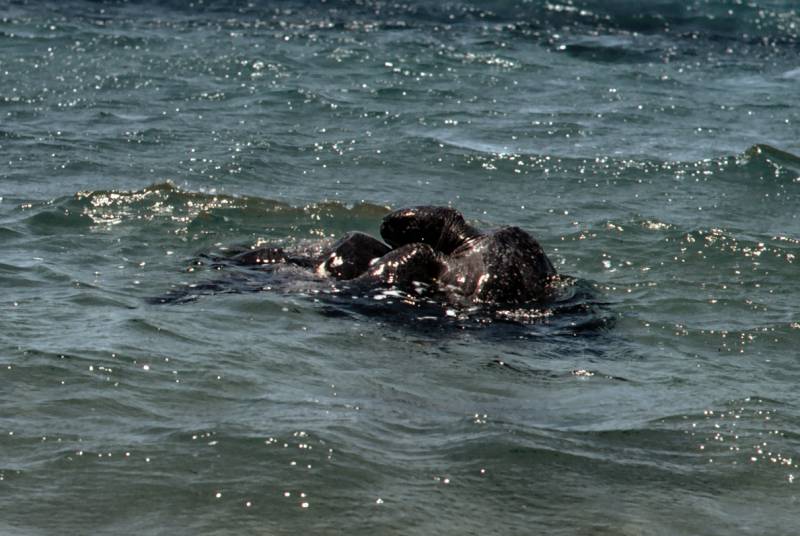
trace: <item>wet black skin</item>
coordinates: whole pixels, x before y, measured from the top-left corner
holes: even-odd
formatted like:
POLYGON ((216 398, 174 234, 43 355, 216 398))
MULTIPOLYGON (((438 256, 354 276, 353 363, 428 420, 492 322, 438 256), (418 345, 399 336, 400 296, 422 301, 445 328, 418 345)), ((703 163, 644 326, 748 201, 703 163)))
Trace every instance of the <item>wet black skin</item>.
POLYGON ((238 265, 269 265, 287 263, 307 268, 320 275, 343 281, 351 281, 371 286, 390 286, 413 291, 421 284, 444 294, 448 302, 457 305, 489 304, 494 305, 516 305, 547 300, 550 293, 550 284, 558 275, 537 240, 519 227, 504 227, 484 232, 466 223, 461 213, 449 207, 420 206, 401 209, 388 214, 383 220, 380 230, 386 244, 369 235, 359 232, 349 232, 315 258, 289 254, 279 247, 270 247, 238 251, 227 258, 238 265))
POLYGON ((380 230, 381 236, 388 244, 394 248, 407 244, 418 242, 430 245, 434 250, 446 255, 451 254, 454 250, 463 245, 471 238, 482 236, 481 232, 466 223, 461 213, 454 209, 448 207, 426 206, 417 206, 397 210, 384 217, 380 230))
POLYGON ((520 304, 547 299, 550 284, 556 276, 556 271, 539 243, 528 233, 518 227, 505 227, 483 232, 468 224, 459 212, 449 207, 419 206, 397 210, 387 215, 381 226, 381 235, 392 247, 404 247, 409 244, 421 243, 430 245, 438 255, 439 267, 429 274, 453 304, 520 304))
POLYGON ((248 266, 271 265, 282 263, 291 264, 314 270, 320 274, 339 280, 348 280, 353 279, 365 273, 373 260, 380 258, 391 251, 390 247, 370 235, 360 232, 348 232, 326 250, 317 258, 287 253, 283 248, 272 246, 257 248, 245 248, 229 251, 226 260, 240 266, 248 266))
POLYGON ((318 272, 335 278, 339 280, 348 280, 353 279, 365 273, 373 260, 383 257, 390 252, 391 248, 382 242, 367 234, 359 232, 349 232, 332 245, 329 251, 323 254, 321 259, 318 263, 318 272))
POLYGON ((545 300, 550 293, 550 285, 556 276, 556 271, 540 245, 531 235, 518 227, 502 227, 466 241, 444 260, 445 268, 439 276, 439 284, 451 297, 451 301, 467 304, 476 303, 515 305, 545 300))
POLYGON ((443 268, 442 256, 427 244, 419 243, 413 243, 400 246, 373 262, 368 271, 353 281, 375 285, 392 286, 406 290, 414 290, 416 284, 434 285, 443 268))

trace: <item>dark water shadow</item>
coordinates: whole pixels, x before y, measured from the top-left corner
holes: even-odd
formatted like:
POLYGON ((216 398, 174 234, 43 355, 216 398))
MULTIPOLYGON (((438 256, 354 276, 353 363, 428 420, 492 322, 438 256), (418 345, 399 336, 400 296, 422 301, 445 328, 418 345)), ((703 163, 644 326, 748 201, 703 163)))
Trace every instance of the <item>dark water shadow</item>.
POLYGON ((173 288, 161 295, 145 299, 151 305, 187 305, 202 299, 210 299, 218 295, 266 292, 306 298, 310 308, 315 309, 322 317, 339 318, 401 327, 405 332, 427 339, 452 339, 471 336, 484 342, 521 340, 587 338, 602 337, 613 329, 615 318, 610 309, 610 304, 600 300, 591 282, 564 276, 550 301, 511 307, 495 304, 467 307, 452 306, 445 295, 422 285, 409 292, 392 287, 368 285, 358 281, 339 281, 318 275, 308 268, 288 263, 280 263, 243 267, 219 256, 202 254, 189 261, 189 270, 216 275, 212 278, 173 288))

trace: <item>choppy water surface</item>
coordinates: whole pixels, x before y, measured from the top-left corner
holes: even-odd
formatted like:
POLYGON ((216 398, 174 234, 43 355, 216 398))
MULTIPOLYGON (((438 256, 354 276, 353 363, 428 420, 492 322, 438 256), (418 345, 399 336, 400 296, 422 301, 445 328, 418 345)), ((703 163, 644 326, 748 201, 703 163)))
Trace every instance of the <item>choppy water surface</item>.
POLYGON ((800 179, 800 14, 794 2, 717 0, 630 2, 367 2, 208 3, 0 2, 0 431, 0 532, 11 534, 133 533, 590 534, 796 534, 800 445, 798 276, 800 179), (256 292, 233 276, 191 264, 197 254, 265 240, 295 247, 355 230, 374 233, 387 210, 412 204, 452 204, 479 226, 517 224, 537 235, 560 272, 576 277, 575 291, 588 306, 579 314, 555 314, 524 324, 421 318, 382 303, 362 305, 326 299, 297 281, 256 292), (155 305, 150 298, 219 277, 232 277, 231 289, 175 304, 155 305))

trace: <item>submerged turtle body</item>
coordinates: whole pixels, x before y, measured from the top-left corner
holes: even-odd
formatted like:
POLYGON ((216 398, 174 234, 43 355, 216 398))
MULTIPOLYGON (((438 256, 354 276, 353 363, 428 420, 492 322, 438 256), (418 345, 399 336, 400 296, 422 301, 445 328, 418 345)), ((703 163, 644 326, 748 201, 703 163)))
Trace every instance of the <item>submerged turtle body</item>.
POLYGON ((380 229, 383 242, 365 233, 349 232, 328 247, 307 252, 289 252, 279 247, 267 247, 234 250, 222 259, 222 264, 261 268, 300 279, 329 279, 346 283, 354 288, 395 288, 402 291, 435 295, 440 302, 456 306, 514 307, 546 301, 552 296, 551 284, 557 277, 556 271, 538 241, 520 227, 504 227, 484 232, 468 224, 460 212, 449 207, 419 206, 397 210, 385 216, 380 229), (295 268, 289 271, 281 269, 282 265, 295 268))

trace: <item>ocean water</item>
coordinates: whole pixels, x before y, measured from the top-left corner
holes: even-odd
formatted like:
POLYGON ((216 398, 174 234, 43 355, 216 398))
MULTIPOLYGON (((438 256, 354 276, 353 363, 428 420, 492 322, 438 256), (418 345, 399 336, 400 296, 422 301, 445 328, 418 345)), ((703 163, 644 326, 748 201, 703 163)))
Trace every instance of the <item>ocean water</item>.
POLYGON ((789 0, 525 1, 110 2, 0 1, 0 534, 382 534, 795 535, 800 521, 799 266, 800 258, 800 9, 789 0), (233 246, 269 242, 297 248, 356 229, 374 234, 388 210, 418 204, 452 205, 479 226, 519 225, 537 236, 560 273, 572 276, 581 312, 552 312, 522 323, 420 317, 400 303, 331 301, 300 279, 269 286, 258 273, 222 273, 194 263, 198 255, 233 246), (152 298, 214 280, 221 286, 179 303, 154 304, 152 298))

